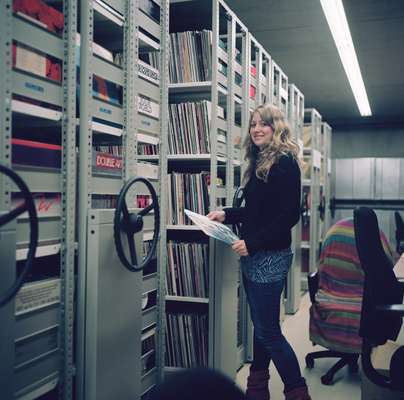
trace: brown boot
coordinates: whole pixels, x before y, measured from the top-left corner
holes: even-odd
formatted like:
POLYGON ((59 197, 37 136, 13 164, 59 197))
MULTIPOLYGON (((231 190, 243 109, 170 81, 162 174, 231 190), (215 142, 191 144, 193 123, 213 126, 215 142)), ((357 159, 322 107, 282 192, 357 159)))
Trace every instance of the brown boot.
POLYGON ((269 373, 268 369, 255 371, 250 369, 250 374, 247 379, 247 383, 246 400, 269 400, 270 398, 268 385, 269 377, 269 373))
POLYGON ((308 392, 308 390, 307 386, 302 386, 291 390, 287 392, 285 392, 285 400, 311 400, 311 398, 308 392))

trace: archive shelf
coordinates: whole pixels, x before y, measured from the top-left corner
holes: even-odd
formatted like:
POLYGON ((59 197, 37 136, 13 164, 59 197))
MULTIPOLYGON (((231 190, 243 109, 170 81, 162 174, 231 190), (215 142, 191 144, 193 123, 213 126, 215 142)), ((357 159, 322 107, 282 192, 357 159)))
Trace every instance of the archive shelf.
POLYGON ((320 181, 322 185, 322 204, 321 202, 323 216, 321 222, 321 232, 320 239, 322 242, 328 230, 331 226, 331 212, 330 208, 331 190, 331 177, 332 173, 331 152, 332 133, 332 129, 328 123, 323 122, 321 126, 322 139, 322 143, 321 176, 320 181))
MULTIPOLYGON (((239 185, 241 159, 239 145, 246 122, 243 108, 246 101, 246 86, 244 72, 247 68, 246 54, 247 40, 247 30, 225 3, 217 0, 206 2, 201 1, 185 2, 172 2, 170 7, 171 17, 170 25, 172 49, 186 37, 195 43, 195 48, 199 48, 199 40, 204 40, 203 55, 211 61, 206 72, 187 72, 191 62, 197 56, 191 54, 184 60, 173 54, 170 65, 172 81, 169 86, 169 97, 172 110, 181 110, 184 106, 180 103, 194 104, 199 101, 207 109, 205 117, 210 130, 201 132, 208 141, 208 152, 200 152, 183 148, 180 155, 172 151, 167 156, 169 173, 178 174, 176 179, 187 179, 186 174, 196 174, 195 177, 209 177, 203 182, 207 203, 198 211, 204 213, 231 202, 235 184, 239 185), (194 79, 198 76, 205 76, 202 80, 194 79)), ((198 349, 193 350, 188 354, 183 354, 185 364, 167 364, 165 371, 170 373, 179 367, 195 365, 197 359, 204 365, 219 368, 230 374, 236 371, 236 338, 233 343, 234 362, 230 365, 225 365, 225 360, 214 355, 213 348, 217 346, 222 347, 225 328, 220 320, 222 302, 220 292, 223 282, 215 266, 218 265, 218 250, 214 241, 208 240, 200 230, 192 225, 174 224, 168 220, 167 230, 169 240, 181 248, 193 243, 196 246, 207 246, 209 258, 204 261, 198 261, 208 274, 208 297, 166 295, 165 307, 171 322, 165 322, 172 324, 174 320, 183 323, 202 324, 207 330, 207 348, 201 346, 208 352, 195 358, 198 349), (203 318, 197 321, 192 319, 194 314, 203 318)), ((172 330, 166 325, 166 352, 169 362, 174 362, 172 358, 172 330)), ((234 277, 234 285, 228 293, 229 298, 234 295, 232 306, 236 306, 236 277, 234 277)), ((183 134, 173 117, 170 122, 177 135, 183 134)), ((229 326, 229 339, 236 329, 236 323, 234 318, 234 326, 229 326)), ((195 124, 199 123, 200 113, 195 118, 195 124)), ((233 311, 236 319, 237 309, 233 311)))
POLYGON ((271 57, 250 32, 248 35, 248 53, 249 65, 247 73, 247 84, 249 95, 249 111, 253 111, 258 105, 271 101, 272 97, 272 70, 271 57))
MULTIPOLYGON (((10 343, 2 345, 7 349, 0 370, 2 393, 6 398, 37 397, 59 386, 57 390, 69 397, 72 389, 72 370, 73 350, 72 341, 74 262, 75 239, 74 234, 75 206, 75 78, 74 41, 76 26, 77 5, 75 1, 70 2, 56 1, 50 5, 37 1, 53 17, 41 22, 41 16, 24 8, 23 4, 5 0, 1 5, 0 13, 2 61, 0 77, 1 97, 3 104, 0 116, 0 125, 3 133, 0 142, 0 162, 14 169, 25 180, 34 196, 39 218, 39 245, 35 260, 38 265, 48 259, 53 266, 52 279, 48 279, 41 271, 34 268, 27 284, 23 285, 16 298, 0 311, 1 325, 11 332, 10 343), (48 195, 58 196, 58 206, 54 209, 48 195), (48 157, 55 160, 48 165, 48 157)), ((10 246, 1 249, 2 256, 9 253, 10 257, 4 266, 14 276, 26 258, 29 233, 27 217, 21 215, 12 229, 14 239, 10 246)), ((18 196, 17 189, 1 179, 0 188, 0 209, 5 211, 15 206, 18 196)), ((1 280, 8 286, 6 273, 1 280)))
POLYGON ((309 247, 302 247, 301 259, 302 271, 302 287, 307 289, 307 274, 315 271, 317 267, 319 252, 320 218, 319 211, 321 181, 320 183, 322 150, 321 143, 321 130, 322 118, 319 112, 315 109, 305 109, 304 114, 303 143, 303 183, 302 202, 304 211, 302 217, 302 243, 309 243, 309 247))
MULTIPOLYGON (((288 275, 285 293, 286 295, 285 309, 286 313, 293 314, 298 310, 300 302, 301 292, 301 248, 306 248, 302 242, 302 230, 301 219, 292 231, 292 248, 294 253, 293 262, 288 275)), ((300 150, 300 158, 302 159, 304 154, 303 147, 304 102, 304 94, 293 84, 288 84, 288 111, 287 118, 291 128, 294 140, 298 143, 300 150)), ((309 181, 302 176, 302 186, 309 184, 309 181)))
MULTIPOLYGON (((90 2, 81 1, 79 49, 80 83, 80 104, 78 109, 79 143, 79 248, 77 370, 77 399, 106 397, 111 387, 100 388, 105 384, 99 378, 103 366, 96 361, 88 349, 103 339, 104 327, 92 318, 86 317, 86 309, 103 307, 102 292, 96 284, 92 284, 89 274, 107 274, 103 266, 116 251, 105 252, 105 246, 110 246, 113 241, 112 237, 103 245, 106 235, 111 234, 111 223, 117 196, 126 180, 134 176, 143 176, 149 178, 159 197, 161 217, 165 215, 165 186, 160 184, 160 175, 164 175, 166 154, 165 143, 167 89, 166 57, 168 26, 168 1, 95 0, 90 2), (152 155, 142 154, 148 147, 152 149, 152 155), (86 337, 92 337, 91 341, 86 343, 86 337)), ((134 300, 127 292, 127 302, 133 302, 133 315, 138 322, 132 322, 128 334, 134 344, 128 351, 127 362, 132 366, 124 372, 131 373, 130 382, 126 379, 127 395, 139 399, 157 383, 160 369, 158 327, 160 296, 160 259, 165 259, 164 250, 159 245, 157 255, 143 273, 129 274, 126 278, 133 283, 134 300), (144 334, 154 328, 153 347, 147 356, 141 352, 144 334), (154 366, 145 370, 142 366, 146 358, 154 366)), ((143 255, 148 251, 153 229, 154 212, 143 219, 143 255)), ((147 202, 148 191, 139 186, 127 196, 136 208, 147 202)), ((161 222, 159 236, 165 244, 165 225, 161 222)), ((113 268, 123 269, 115 255, 113 268)), ((119 371, 113 371, 118 377, 110 379, 119 385, 119 371)), ((115 393, 122 393, 122 386, 114 386, 115 393)), ((116 340, 123 343, 130 339, 126 336, 116 340)), ((98 358, 105 357, 101 351, 98 358)))
POLYGON ((286 74, 282 70, 276 62, 272 58, 272 89, 271 102, 278 107, 284 112, 285 116, 288 114, 288 78, 286 74))

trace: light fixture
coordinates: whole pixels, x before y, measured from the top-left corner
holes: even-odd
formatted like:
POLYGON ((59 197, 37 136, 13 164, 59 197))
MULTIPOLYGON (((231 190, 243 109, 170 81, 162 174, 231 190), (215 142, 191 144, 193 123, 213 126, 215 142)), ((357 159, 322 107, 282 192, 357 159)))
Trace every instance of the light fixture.
POLYGON ((320 0, 321 4, 333 37, 341 59, 344 68, 347 76, 361 116, 371 116, 371 111, 367 95, 353 43, 343 5, 341 0, 320 0))

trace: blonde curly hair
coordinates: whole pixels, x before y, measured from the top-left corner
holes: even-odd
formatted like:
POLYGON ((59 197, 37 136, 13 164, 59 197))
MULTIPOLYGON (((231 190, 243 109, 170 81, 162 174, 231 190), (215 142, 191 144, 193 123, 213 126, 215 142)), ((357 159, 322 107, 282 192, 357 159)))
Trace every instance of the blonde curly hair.
POLYGON ((269 172, 272 166, 277 163, 282 155, 290 154, 297 161, 299 166, 302 166, 299 157, 299 146, 296 141, 292 138, 290 126, 286 120, 282 111, 277 107, 269 103, 259 106, 254 110, 250 117, 249 124, 249 131, 244 141, 243 146, 245 149, 245 154, 244 158, 248 164, 244 174, 243 179, 244 185, 248 182, 254 170, 258 178, 267 182, 269 172), (258 113, 263 121, 272 127, 274 133, 271 142, 260 148, 254 144, 251 138, 250 131, 251 122, 255 113, 258 113))

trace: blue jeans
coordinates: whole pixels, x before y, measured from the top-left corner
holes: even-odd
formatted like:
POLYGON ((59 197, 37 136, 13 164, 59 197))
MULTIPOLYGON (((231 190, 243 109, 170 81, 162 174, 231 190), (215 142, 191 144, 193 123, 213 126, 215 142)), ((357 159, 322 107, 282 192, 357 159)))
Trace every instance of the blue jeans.
POLYGON ((254 282, 246 278, 243 273, 243 282, 251 312, 251 316, 254 328, 254 357, 252 366, 252 370, 256 370, 267 369, 271 360, 272 360, 283 382, 286 392, 298 387, 305 386, 305 380, 301 375, 300 369, 297 358, 292 348, 283 335, 280 326, 280 304, 281 294, 285 283, 285 279, 273 282, 265 283, 254 282))

